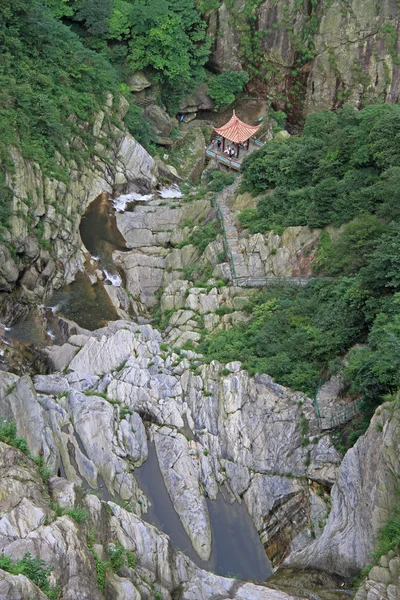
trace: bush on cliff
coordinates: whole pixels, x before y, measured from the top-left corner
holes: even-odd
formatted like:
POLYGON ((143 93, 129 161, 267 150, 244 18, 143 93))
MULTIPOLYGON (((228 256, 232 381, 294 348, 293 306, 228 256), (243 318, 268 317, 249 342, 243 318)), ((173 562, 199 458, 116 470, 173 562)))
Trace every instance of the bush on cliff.
POLYGON ((399 187, 400 179, 400 105, 372 105, 358 112, 348 104, 335 113, 328 111, 310 115, 306 123, 302 137, 276 138, 259 151, 248 156, 243 162, 244 188, 253 190, 258 194, 271 189, 273 193, 262 199, 251 219, 246 218, 246 225, 254 232, 267 231, 277 226, 308 225, 312 227, 323 227, 329 224, 338 225, 370 213, 388 220, 400 217, 399 187))
POLYGON ((217 106, 227 105, 233 103, 236 97, 242 90, 245 84, 247 84, 249 80, 249 76, 247 72, 243 71, 227 71, 219 75, 215 76, 210 79, 208 91, 210 97, 215 101, 217 106))

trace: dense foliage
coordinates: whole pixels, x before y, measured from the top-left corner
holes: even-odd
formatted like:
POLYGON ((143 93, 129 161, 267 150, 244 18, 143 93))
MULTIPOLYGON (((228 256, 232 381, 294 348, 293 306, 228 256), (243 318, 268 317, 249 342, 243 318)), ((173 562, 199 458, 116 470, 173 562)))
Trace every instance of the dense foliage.
POLYGON ((78 30, 85 45, 105 55, 125 78, 134 71, 147 68, 161 84, 162 99, 172 112, 176 112, 185 92, 204 80, 205 74, 203 67, 207 60, 211 43, 206 34, 206 23, 202 19, 193 0, 105 0, 100 3, 95 0, 46 0, 54 14, 67 16, 78 30))
POLYGON ((303 137, 287 140, 275 140, 260 151, 250 156, 245 165, 245 184, 257 192, 272 188, 272 194, 261 199, 256 210, 242 212, 241 223, 255 232, 296 225, 323 226, 328 224, 343 225, 339 230, 322 231, 314 269, 318 279, 299 289, 277 288, 258 293, 245 309, 254 317, 249 323, 219 332, 203 340, 200 348, 210 361, 214 358, 224 361, 240 360, 253 372, 267 372, 280 383, 313 395, 319 381, 334 373, 341 372, 353 397, 361 401, 365 419, 357 434, 363 433, 375 407, 389 394, 400 388, 400 189, 395 183, 400 174, 400 106, 377 105, 359 112, 347 106, 336 114, 326 112, 309 117, 303 137), (347 352, 346 362, 341 360, 347 352))
POLYGON ((243 71, 235 72, 231 71, 227 71, 212 78, 209 83, 209 94, 211 98, 215 100, 217 106, 220 106, 232 103, 236 97, 242 90, 244 86, 249 80, 249 76, 247 72, 243 71))
POLYGON ((0 7, 0 45, 1 49, 0 72, 0 138, 2 158, 6 147, 16 143, 20 144, 25 157, 37 160, 51 172, 57 169, 54 159, 54 150, 66 155, 71 151, 66 142, 78 134, 85 137, 85 131, 77 125, 90 120, 102 100, 105 90, 116 88, 117 81, 115 71, 104 57, 84 47, 70 29, 52 17, 47 8, 38 0, 28 2, 5 0, 0 7))
MULTIPOLYGON (((0 4, 0 230, 7 222, 10 215, 11 196, 3 175, 14 167, 9 155, 11 146, 19 147, 24 157, 38 162, 45 174, 68 182, 68 173, 60 167, 59 153, 67 159, 73 158, 80 164, 87 164, 94 149, 92 126, 96 111, 104 105, 105 95, 110 92, 116 97, 120 91, 130 98, 129 88, 126 83, 137 68, 148 68, 148 74, 159 81, 162 97, 171 110, 176 110, 184 94, 205 77, 203 66, 208 57, 209 46, 203 22, 193 0, 104 0, 100 3, 95 0, 3 0, 0 4)), ((133 135, 149 149, 153 134, 137 106, 131 106, 126 118, 126 124, 133 135)))
POLYGON ((14 575, 23 575, 29 579, 40 588, 45 595, 52 600, 57 600, 59 597, 60 589, 51 585, 48 578, 54 568, 51 566, 47 566, 44 560, 39 557, 32 557, 30 553, 26 553, 23 558, 14 560, 10 557, 5 555, 0 556, 0 569, 8 572, 14 575))
POLYGON ((247 157, 243 164, 244 181, 243 187, 259 194, 269 190, 269 195, 260 200, 256 211, 246 211, 241 217, 243 224, 254 232, 261 232, 293 225, 308 225, 312 227, 323 227, 329 224, 338 225, 365 214, 375 214, 385 219, 400 218, 399 188, 400 178, 400 106, 372 105, 359 112, 347 104, 336 113, 326 111, 308 116, 302 137, 282 138, 278 136, 260 151, 247 157))

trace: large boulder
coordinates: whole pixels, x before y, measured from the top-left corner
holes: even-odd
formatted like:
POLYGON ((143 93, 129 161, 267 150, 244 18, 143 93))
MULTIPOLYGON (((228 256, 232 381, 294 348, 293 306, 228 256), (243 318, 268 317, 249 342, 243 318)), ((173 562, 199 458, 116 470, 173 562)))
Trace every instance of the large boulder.
POLYGON ((157 172, 157 168, 153 159, 148 153, 130 134, 126 134, 122 139, 118 151, 117 158, 128 183, 128 191, 150 191, 156 182, 157 172))
POLYGON ((186 96, 180 107, 179 111, 184 114, 189 113, 195 113, 201 110, 212 110, 215 106, 215 101, 211 99, 208 93, 208 83, 203 83, 195 88, 194 92, 190 96, 186 96))
POLYGON ((173 164, 177 169, 179 174, 184 180, 195 181, 200 175, 205 163, 205 151, 206 143, 204 135, 201 129, 196 127, 191 129, 183 138, 178 140, 174 148, 173 159, 173 164))
POLYGON ((128 86, 132 92, 140 92, 147 88, 151 86, 151 83, 144 74, 143 72, 137 71, 130 76, 127 81, 128 86))
POLYGON ((0 291, 11 291, 13 287, 19 276, 19 271, 14 261, 8 248, 4 245, 0 243, 0 291))
POLYGON ((173 121, 169 115, 160 106, 153 104, 145 108, 144 112, 144 116, 152 125, 156 135, 156 143, 163 145, 172 145, 173 141, 171 140, 170 136, 174 127, 173 121))

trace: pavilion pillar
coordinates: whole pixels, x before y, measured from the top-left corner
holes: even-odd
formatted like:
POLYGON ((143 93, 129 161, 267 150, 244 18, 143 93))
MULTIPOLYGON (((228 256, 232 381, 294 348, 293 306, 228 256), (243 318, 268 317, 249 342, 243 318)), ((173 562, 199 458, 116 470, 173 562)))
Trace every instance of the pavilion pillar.
POLYGON ((239 158, 239 143, 237 143, 237 158, 239 158))
POLYGON ((222 150, 224 153, 225 149, 225 139, 223 136, 222 141, 223 139, 222 146, 222 150))

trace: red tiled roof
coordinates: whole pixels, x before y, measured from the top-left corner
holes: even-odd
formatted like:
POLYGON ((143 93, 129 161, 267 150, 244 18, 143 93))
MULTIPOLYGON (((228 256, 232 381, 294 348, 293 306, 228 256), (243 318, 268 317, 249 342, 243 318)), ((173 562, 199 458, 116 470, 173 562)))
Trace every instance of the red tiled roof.
POLYGON ((232 118, 226 124, 219 128, 213 128, 217 133, 221 135, 225 138, 235 143, 240 143, 244 142, 257 132, 261 125, 257 126, 251 126, 243 122, 236 116, 235 111, 233 111, 232 118))

